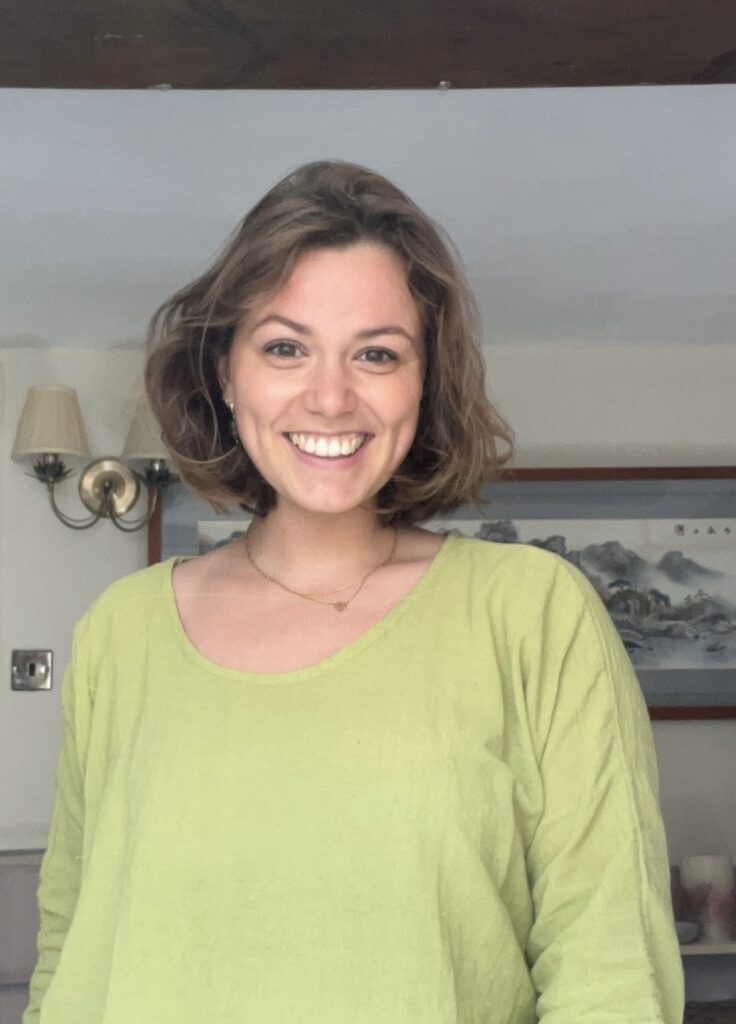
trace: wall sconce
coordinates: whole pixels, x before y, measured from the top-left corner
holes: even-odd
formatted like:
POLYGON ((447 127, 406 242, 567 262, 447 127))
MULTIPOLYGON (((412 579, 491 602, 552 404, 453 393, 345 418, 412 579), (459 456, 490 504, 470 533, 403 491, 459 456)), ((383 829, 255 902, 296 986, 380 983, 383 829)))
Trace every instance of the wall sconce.
POLYGON ((133 532, 144 527, 155 513, 162 489, 177 479, 169 470, 166 463, 170 456, 161 440, 158 427, 145 399, 138 401, 121 458, 100 458, 88 464, 81 474, 79 485, 80 499, 92 515, 83 519, 66 516, 56 504, 55 485, 72 474, 60 456, 91 457, 84 423, 75 389, 64 385, 39 386, 30 387, 19 422, 11 459, 18 462, 41 455, 29 474, 45 484, 52 509, 59 520, 72 529, 87 529, 103 518, 111 519, 116 527, 125 532, 133 532), (137 519, 127 520, 122 518, 137 502, 142 484, 147 489, 148 505, 146 512, 137 519), (128 463, 144 463, 142 470, 133 469, 128 463))

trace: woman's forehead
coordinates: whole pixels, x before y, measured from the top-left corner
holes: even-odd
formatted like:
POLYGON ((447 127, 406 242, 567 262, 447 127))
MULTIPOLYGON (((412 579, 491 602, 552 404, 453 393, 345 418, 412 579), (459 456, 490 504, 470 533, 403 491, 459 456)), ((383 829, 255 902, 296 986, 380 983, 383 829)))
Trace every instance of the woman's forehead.
MULTIPOLYGON (((348 248, 333 248, 310 250, 300 256, 286 281, 251 305, 245 317, 251 330, 272 313, 302 323, 310 319, 318 321, 324 316, 338 315, 347 320, 386 318, 396 321, 413 335, 417 330, 421 318, 417 304, 409 288, 406 272, 400 257, 387 247, 368 243, 360 243, 348 248)), ((372 327, 378 324, 358 323, 359 327, 372 327)))

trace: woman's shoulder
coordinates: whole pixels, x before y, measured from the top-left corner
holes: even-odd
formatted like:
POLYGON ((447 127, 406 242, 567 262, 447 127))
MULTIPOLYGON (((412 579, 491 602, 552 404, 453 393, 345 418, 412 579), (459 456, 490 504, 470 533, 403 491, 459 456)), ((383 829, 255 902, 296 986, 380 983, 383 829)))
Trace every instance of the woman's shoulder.
POLYGON ((488 540, 465 535, 458 531, 453 531, 449 534, 452 539, 456 562, 467 567, 474 567, 481 573, 491 571, 497 576, 501 574, 517 575, 521 573, 529 573, 538 581, 553 577, 560 572, 561 567, 570 565, 562 556, 551 550, 532 544, 488 540))
POLYGON ((166 597, 172 568, 174 557, 137 570, 111 582, 102 590, 89 607, 82 621, 92 625, 99 625, 104 621, 114 619, 123 614, 149 615, 152 605, 160 603, 161 599, 166 597))
POLYGON ((488 598, 510 609, 518 607, 528 611, 543 610, 551 601, 579 607, 589 602, 594 589, 582 570, 560 554, 547 548, 531 544, 502 542, 451 534, 453 548, 448 571, 458 583, 470 583, 467 592, 477 599, 488 598))

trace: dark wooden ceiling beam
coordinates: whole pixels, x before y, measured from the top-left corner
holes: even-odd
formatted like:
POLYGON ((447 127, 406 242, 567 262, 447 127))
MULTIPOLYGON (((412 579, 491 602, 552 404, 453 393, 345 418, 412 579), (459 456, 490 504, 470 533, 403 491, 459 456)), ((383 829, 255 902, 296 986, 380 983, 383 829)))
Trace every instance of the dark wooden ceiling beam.
POLYGON ((0 87, 101 88, 142 88, 165 84, 186 89, 289 89, 434 88, 442 79, 462 88, 677 84, 736 81, 736 0, 527 0, 291 0, 76 0, 5 0, 0 11, 0 87))

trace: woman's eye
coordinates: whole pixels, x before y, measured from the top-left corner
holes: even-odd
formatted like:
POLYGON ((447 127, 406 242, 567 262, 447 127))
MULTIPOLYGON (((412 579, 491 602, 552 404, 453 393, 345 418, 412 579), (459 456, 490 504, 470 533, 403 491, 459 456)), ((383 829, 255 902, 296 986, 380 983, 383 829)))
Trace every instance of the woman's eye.
POLYGON ((295 343, 288 341, 279 341, 269 345, 265 349, 266 353, 275 355, 281 357, 292 357, 298 354, 298 348, 295 343))
MULTIPOLYGON (((267 344, 264 349, 265 353, 281 359, 292 359, 303 354, 297 343, 286 340, 280 340, 267 344)), ((378 348, 371 348, 359 353, 359 359, 376 366, 384 366, 396 361, 397 357, 395 353, 389 350, 378 348)))
POLYGON ((385 365, 396 360, 396 354, 388 350, 375 348, 364 351, 361 355, 369 362, 378 365, 385 365))

